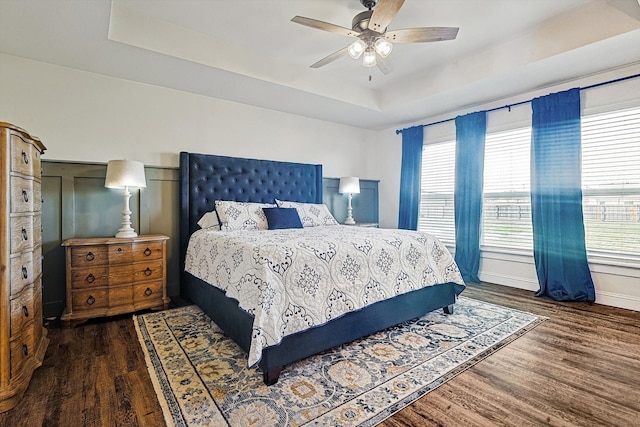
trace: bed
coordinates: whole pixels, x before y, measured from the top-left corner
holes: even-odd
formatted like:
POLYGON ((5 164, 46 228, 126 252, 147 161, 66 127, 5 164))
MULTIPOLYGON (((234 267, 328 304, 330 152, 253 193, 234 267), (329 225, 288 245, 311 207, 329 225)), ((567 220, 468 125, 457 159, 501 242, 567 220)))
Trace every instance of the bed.
MULTIPOLYGON (((225 291, 186 271, 185 262, 191 236, 205 233, 197 223, 205 213, 211 211, 216 200, 230 200, 242 202, 273 203, 275 199, 296 202, 322 204, 322 166, 318 165, 238 158, 194 153, 180 152, 180 231, 181 295, 196 304, 230 337, 251 357, 255 344, 254 315, 239 307, 238 299, 228 297, 225 291)), ((325 323, 281 337, 277 344, 261 347, 255 364, 262 370, 265 384, 270 385, 276 383, 284 366, 312 355, 439 309, 451 314, 456 298, 465 287, 454 263, 449 268, 455 270, 456 279, 413 290, 385 299, 374 302, 350 312, 336 316, 325 323)), ((341 227, 355 233, 356 227, 335 226, 336 233, 341 227)), ((373 234, 383 232, 368 230, 373 234)))

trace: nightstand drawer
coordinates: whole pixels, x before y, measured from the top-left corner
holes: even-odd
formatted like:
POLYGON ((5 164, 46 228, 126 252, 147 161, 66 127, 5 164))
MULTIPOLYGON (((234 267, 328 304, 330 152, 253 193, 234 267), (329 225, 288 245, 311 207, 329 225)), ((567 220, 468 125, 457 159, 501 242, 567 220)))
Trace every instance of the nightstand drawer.
POLYGON ((163 303, 162 281, 156 281, 137 285, 134 288, 133 301, 136 309, 145 308, 163 303))
POLYGON ((133 282, 137 283, 149 280, 153 280, 162 279, 163 275, 163 261, 154 261, 156 262, 143 263, 135 264, 133 272, 133 282))
POLYGON ((133 286, 120 286, 118 287, 113 287, 109 288, 109 307, 112 309, 123 306, 131 307, 133 302, 133 286))
POLYGON ((75 268, 76 267, 102 266, 108 264, 108 256, 107 247, 103 246, 99 246, 79 246, 71 248, 71 266, 75 268))
POLYGON ((105 308, 109 306, 109 290, 105 288, 103 289, 99 289, 76 291, 72 291, 72 307, 73 311, 94 310, 98 308, 105 308))
POLYGON ((154 242, 152 243, 138 243, 133 245, 133 261, 138 262, 148 260, 162 259, 164 254, 163 253, 163 242, 154 242))
POLYGON ((129 243, 123 243, 108 245, 108 257, 110 265, 126 264, 131 263, 133 258, 132 255, 132 245, 129 243))
POLYGON ((95 287, 101 287, 108 284, 108 268, 97 266, 96 267, 85 269, 81 269, 73 270, 71 274, 71 285, 73 290, 95 287))

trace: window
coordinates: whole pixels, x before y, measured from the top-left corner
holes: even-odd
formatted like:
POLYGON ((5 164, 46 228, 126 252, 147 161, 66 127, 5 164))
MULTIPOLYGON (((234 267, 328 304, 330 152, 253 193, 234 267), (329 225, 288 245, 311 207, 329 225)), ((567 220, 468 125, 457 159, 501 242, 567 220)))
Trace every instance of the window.
MULTIPOLYGON (((640 257, 640 107, 582 116, 582 186, 586 244, 589 255, 603 255, 617 257, 640 257)), ((523 128, 486 134, 481 245, 483 249, 494 248, 533 251, 530 190, 530 164, 531 126, 523 128)), ((420 211, 418 229, 432 233, 448 244, 455 244, 454 207, 455 160, 455 140, 440 143, 425 145, 423 150, 420 211)))
POLYGON ((455 157, 455 140, 434 144, 428 144, 423 147, 422 160, 421 194, 418 224, 418 230, 428 232, 436 236, 445 243, 455 244, 454 211, 455 157))
POLYGON ((582 117, 582 177, 583 205, 587 251, 591 253, 607 253, 611 255, 631 255, 640 256, 640 108, 627 109, 582 117))
POLYGON ((531 127, 487 134, 485 141, 484 183, 483 194, 483 203, 481 245, 504 248, 532 250, 533 246, 531 212, 530 187, 530 153, 531 127))

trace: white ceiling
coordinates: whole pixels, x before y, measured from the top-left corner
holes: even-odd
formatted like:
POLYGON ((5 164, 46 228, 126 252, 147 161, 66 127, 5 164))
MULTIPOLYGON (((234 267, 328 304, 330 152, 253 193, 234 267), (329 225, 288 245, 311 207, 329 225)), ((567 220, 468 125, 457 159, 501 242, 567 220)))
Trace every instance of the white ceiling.
POLYGON ((362 67, 360 62, 347 57, 315 70, 308 65, 348 45, 353 39, 291 23, 290 19, 297 14, 350 28, 353 16, 366 9, 356 0, 0 0, 0 52, 91 72, 137 81, 374 130, 397 127, 438 114, 448 113, 610 69, 640 62, 640 0, 407 0, 388 30, 427 26, 452 26, 461 28, 454 41, 418 44, 396 44, 391 55, 393 71, 388 75, 362 67))

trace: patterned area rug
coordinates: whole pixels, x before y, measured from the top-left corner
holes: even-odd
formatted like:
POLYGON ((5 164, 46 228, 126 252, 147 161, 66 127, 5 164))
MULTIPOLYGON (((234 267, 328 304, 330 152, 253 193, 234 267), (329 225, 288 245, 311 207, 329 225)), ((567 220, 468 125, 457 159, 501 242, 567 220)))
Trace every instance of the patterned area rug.
POLYGON ((246 368, 246 354, 232 341, 196 306, 192 306, 135 316, 134 321, 160 403, 168 426, 291 426, 314 425, 373 426, 525 333, 545 319, 532 314, 460 297, 453 315, 445 315, 441 310, 284 367, 277 384, 268 388, 263 384, 261 370, 246 368))

